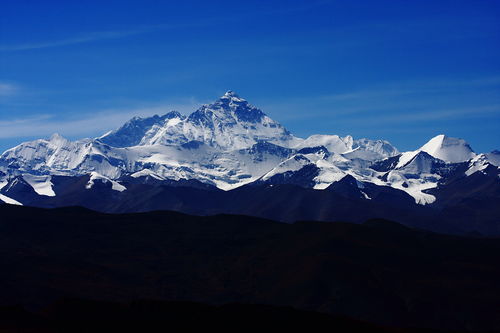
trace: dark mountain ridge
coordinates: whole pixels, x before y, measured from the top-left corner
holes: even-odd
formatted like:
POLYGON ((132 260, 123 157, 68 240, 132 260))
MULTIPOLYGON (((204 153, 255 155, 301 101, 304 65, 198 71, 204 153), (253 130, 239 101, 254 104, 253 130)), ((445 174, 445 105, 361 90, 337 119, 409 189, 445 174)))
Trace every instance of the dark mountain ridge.
POLYGON ((301 220, 327 221, 340 220, 348 222, 359 223, 372 218, 382 218, 397 221, 406 225, 443 233, 458 234, 466 234, 474 232, 486 235, 500 235, 500 207, 498 203, 500 199, 500 185, 494 173, 490 175, 479 173, 460 178, 441 187, 439 191, 444 194, 441 202, 425 206, 419 205, 406 193, 387 186, 377 186, 371 183, 365 183, 348 176, 320 191, 305 187, 311 173, 315 174, 317 170, 312 166, 307 166, 299 173, 277 175, 263 182, 246 185, 230 191, 224 191, 196 180, 161 180, 151 177, 125 177, 120 181, 128 190, 121 192, 114 190, 111 182, 94 180, 92 189, 86 188, 91 176, 70 177, 66 176, 52 176, 52 184, 57 196, 39 196, 23 180, 11 181, 12 186, 4 187, 3 193, 16 200, 23 200, 26 205, 47 208, 70 206, 82 206, 93 210, 110 213, 144 212, 158 210, 173 210, 195 215, 232 214, 240 214, 266 218, 289 223, 301 220))
POLYGON ((242 215, 192 216, 174 212, 153 212, 114 215, 95 212, 81 208, 69 207, 50 210, 4 205, 0 209, 0 263, 2 270, 0 277, 0 305, 20 304, 32 308, 42 307, 58 299, 70 297, 115 301, 128 301, 140 298, 170 301, 192 301, 213 304, 240 303, 285 306, 351 317, 384 325, 449 329, 500 329, 500 267, 500 240, 495 238, 461 237, 437 234, 410 228, 386 220, 372 220, 363 224, 308 222, 286 224, 242 215))

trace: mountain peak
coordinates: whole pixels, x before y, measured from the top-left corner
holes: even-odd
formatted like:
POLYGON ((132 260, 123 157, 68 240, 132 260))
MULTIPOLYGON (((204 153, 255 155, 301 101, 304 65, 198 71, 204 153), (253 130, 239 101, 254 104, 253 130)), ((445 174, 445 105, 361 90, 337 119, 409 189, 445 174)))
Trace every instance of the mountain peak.
POLYGON ((64 139, 65 138, 58 133, 53 133, 55 134, 52 134, 49 140, 51 141, 56 140, 64 139))
POLYGON ((436 136, 431 139, 424 145, 418 150, 423 151, 434 157, 442 160, 448 162, 454 163, 463 162, 469 160, 475 156, 475 153, 466 141, 460 138, 449 137, 443 134, 441 134, 436 136))
POLYGON ((239 95, 235 92, 231 90, 229 90, 221 97, 239 97, 239 95))
POLYGON ((230 90, 214 102, 209 104, 205 104, 189 116, 189 120, 197 122, 203 122, 207 125, 213 121, 213 115, 222 123, 226 125, 232 126, 236 123, 240 122, 259 123, 263 121, 265 116, 266 116, 261 110, 250 104, 236 93, 230 90))
POLYGON ((68 142, 68 140, 58 133, 53 133, 49 139, 49 143, 50 142, 54 144, 63 144, 68 142))
POLYGON ((231 90, 229 90, 222 96, 221 96, 219 100, 224 101, 242 102, 246 102, 246 100, 242 98, 235 92, 231 90))
POLYGON ((180 112, 173 110, 163 115, 162 118, 166 119, 170 119, 177 118, 183 119, 184 117, 180 112))

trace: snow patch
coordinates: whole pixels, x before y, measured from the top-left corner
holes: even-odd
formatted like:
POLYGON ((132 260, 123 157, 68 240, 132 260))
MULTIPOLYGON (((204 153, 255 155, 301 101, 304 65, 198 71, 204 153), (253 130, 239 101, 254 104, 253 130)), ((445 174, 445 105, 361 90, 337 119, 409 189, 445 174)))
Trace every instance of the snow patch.
POLYGON ((28 174, 23 174, 22 176, 25 181, 34 189, 37 194, 47 196, 56 196, 56 194, 53 190, 53 185, 51 181, 51 177, 50 175, 44 176, 39 176, 28 174))
POLYGON ((169 119, 166 124, 167 127, 175 126, 180 123, 181 123, 182 120, 179 118, 171 118, 173 119, 169 119))
POLYGON ((5 203, 15 205, 21 205, 22 207, 22 203, 19 202, 2 194, 0 194, 0 201, 3 201, 5 203))
POLYGON ((297 154, 286 160, 282 162, 276 167, 267 173, 262 177, 263 180, 267 180, 273 176, 279 174, 286 172, 295 171, 299 170, 306 165, 312 164, 312 161, 303 155, 297 154))
POLYGON ((430 194, 422 192, 426 190, 437 187, 438 183, 435 175, 423 175, 419 178, 407 178, 397 170, 394 170, 389 172, 387 179, 388 179, 388 185, 392 187, 403 191, 407 193, 414 198, 416 203, 423 205, 430 204, 436 201, 436 197, 430 194))
POLYGON ((116 191, 122 192, 126 190, 126 187, 122 185, 117 182, 110 179, 99 174, 95 172, 92 172, 90 176, 90 180, 89 181, 86 185, 86 189, 91 189, 94 185, 96 180, 99 180, 105 183, 106 183, 110 182, 112 185, 112 189, 116 191))
POLYGON ((416 150, 418 151, 414 151, 406 152, 402 153, 395 168, 397 169, 402 167, 409 163, 418 153, 420 151, 416 150))
POLYGON ((370 200, 372 199, 365 193, 366 192, 360 191, 365 198, 365 199, 370 200))
POLYGON ((320 169, 319 175, 314 178, 315 184, 313 188, 321 190, 325 189, 333 183, 338 181, 345 177, 345 172, 344 172, 334 165, 324 160, 320 160, 316 162, 316 166, 320 169))
POLYGON ((146 177, 144 176, 149 176, 158 180, 163 180, 165 179, 161 177, 152 171, 148 169, 144 169, 135 173, 131 174, 131 177, 135 178, 146 177))
POLYGON ((311 135, 306 139, 302 141, 293 148, 298 149, 309 147, 317 147, 322 146, 326 148, 330 153, 344 153, 352 150, 353 140, 351 136, 347 136, 342 138, 337 135, 311 135))
POLYGON ((485 154, 480 154, 475 157, 469 161, 469 168, 468 168, 465 173, 467 177, 477 172, 480 172, 485 169, 490 165, 489 160, 486 156, 485 154))

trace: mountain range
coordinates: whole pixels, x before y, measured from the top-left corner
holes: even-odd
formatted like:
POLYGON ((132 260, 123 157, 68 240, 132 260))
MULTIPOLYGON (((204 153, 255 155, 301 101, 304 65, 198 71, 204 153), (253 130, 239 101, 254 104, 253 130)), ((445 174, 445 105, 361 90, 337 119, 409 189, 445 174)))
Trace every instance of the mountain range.
POLYGON ((146 118, 134 117, 122 126, 96 138, 71 141, 57 134, 48 138, 23 143, 4 152, 0 157, 0 202, 41 207, 81 206, 108 213, 134 212, 166 209, 201 215, 224 213, 244 214, 290 222, 306 220, 362 222, 368 218, 388 218, 408 225, 449 233, 478 233, 486 235, 500 235, 500 152, 476 153, 464 139, 438 135, 414 151, 401 152, 386 140, 355 139, 351 136, 313 135, 304 139, 296 136, 231 90, 211 104, 205 105, 187 116, 175 111, 146 118))

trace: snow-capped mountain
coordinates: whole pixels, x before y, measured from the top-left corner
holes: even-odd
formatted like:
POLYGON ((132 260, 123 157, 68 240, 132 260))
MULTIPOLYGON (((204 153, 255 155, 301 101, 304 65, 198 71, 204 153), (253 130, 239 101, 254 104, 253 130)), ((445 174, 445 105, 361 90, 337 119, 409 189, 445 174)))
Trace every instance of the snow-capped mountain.
MULTIPOLYGON (((214 103, 203 106, 187 117, 173 111, 161 116, 142 118, 135 117, 119 128, 95 139, 85 139, 74 142, 69 141, 56 134, 47 140, 42 139, 24 143, 5 152, 0 158, 0 164, 8 176, 24 174, 45 175, 82 175, 94 172, 114 180, 126 175, 139 176, 146 170, 162 179, 196 179, 227 190, 256 180, 267 174, 299 151, 323 146, 330 161, 347 163, 351 160, 371 161, 394 155, 398 151, 386 141, 354 140, 349 136, 342 138, 335 135, 314 135, 306 139, 297 138, 282 126, 230 90, 214 103), (351 158, 345 158, 340 154, 345 154, 351 158)), ((318 179, 318 189, 339 177, 331 178, 331 169, 336 171, 337 167, 323 158, 321 162, 311 154, 305 154, 322 165, 325 170, 318 179)))
POLYGON ((138 185, 157 184, 172 186, 179 183, 183 186, 201 188, 209 186, 227 191, 250 185, 254 188, 259 186, 292 185, 315 190, 326 190, 337 194, 349 187, 350 198, 374 202, 382 198, 409 197, 417 204, 439 206, 441 187, 479 172, 490 176, 496 173, 493 184, 499 182, 500 153, 476 154, 465 140, 438 135, 416 150, 402 153, 385 140, 355 139, 351 136, 313 135, 304 139, 296 137, 283 126, 230 90, 212 104, 205 105, 187 116, 174 111, 146 118, 135 117, 119 128, 97 138, 70 141, 56 134, 49 138, 23 143, 3 153, 0 157, 0 201, 9 203, 38 205, 41 199, 46 206, 65 205, 64 194, 77 190, 96 191, 111 191, 114 197, 132 192, 138 185))
POLYGON ((260 141, 277 143, 282 146, 289 146, 295 144, 298 140, 285 129, 282 125, 268 117, 259 109, 251 105, 232 91, 228 91, 214 103, 202 106, 186 118, 177 112, 173 111, 161 117, 157 116, 145 119, 135 118, 128 122, 122 127, 101 137, 101 141, 115 147, 128 147, 138 145, 179 145, 191 142, 202 142, 208 145, 226 150, 242 149, 250 147, 260 141))

